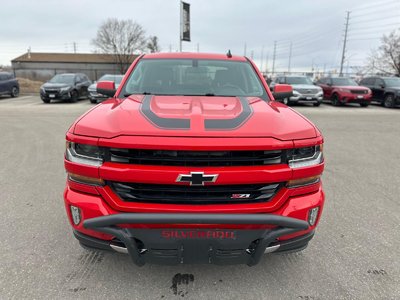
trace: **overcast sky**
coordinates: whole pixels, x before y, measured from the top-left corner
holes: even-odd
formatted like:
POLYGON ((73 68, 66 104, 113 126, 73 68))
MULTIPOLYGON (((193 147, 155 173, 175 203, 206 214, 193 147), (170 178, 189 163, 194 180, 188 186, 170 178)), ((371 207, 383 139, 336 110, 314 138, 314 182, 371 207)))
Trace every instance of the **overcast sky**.
MULTIPOLYGON (((274 41, 277 41, 275 70, 284 72, 288 67, 290 42, 292 41, 292 70, 311 70, 312 66, 318 69, 338 69, 340 62, 346 11, 351 11, 346 66, 358 66, 363 64, 371 49, 379 47, 379 37, 400 26, 400 0, 318 0, 278 0, 187 0, 191 5, 191 42, 183 42, 183 51, 197 51, 197 44, 201 52, 210 52, 225 53, 229 49, 235 54, 243 55, 246 43, 246 56, 253 56, 260 68, 263 47, 263 69, 267 64, 271 70, 274 41)), ((179 0, 173 0, 70 0, 66 1, 52 0, 7 0, 1 2, 0 51, 0 64, 10 65, 10 60, 26 52, 29 46, 32 52, 73 52, 73 42, 76 42, 77 52, 92 52, 94 49, 90 42, 95 36, 99 25, 108 18, 132 19, 144 27, 147 35, 158 35, 162 51, 176 51, 179 44, 179 0)))

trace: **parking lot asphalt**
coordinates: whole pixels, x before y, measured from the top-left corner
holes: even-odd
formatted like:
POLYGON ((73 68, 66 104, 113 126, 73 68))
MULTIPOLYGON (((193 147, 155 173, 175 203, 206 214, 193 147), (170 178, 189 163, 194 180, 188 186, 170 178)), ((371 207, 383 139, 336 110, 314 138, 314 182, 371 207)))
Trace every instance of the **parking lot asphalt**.
POLYGON ((62 197, 66 176, 63 165, 64 137, 69 125, 81 114, 93 106, 87 99, 74 104, 64 103, 43 104, 38 96, 22 96, 16 99, 0 98, 0 128, 1 144, 0 167, 0 240, 0 299, 242 299, 400 299, 400 109, 387 109, 373 105, 367 107, 334 107, 325 103, 321 107, 303 106, 294 107, 315 123, 324 134, 326 165, 323 181, 326 194, 325 209, 315 237, 304 252, 283 255, 273 254, 267 256, 255 267, 243 266, 186 265, 170 266, 146 265, 142 267, 135 267, 126 255, 114 253, 90 252, 81 248, 73 237, 65 212, 62 197))

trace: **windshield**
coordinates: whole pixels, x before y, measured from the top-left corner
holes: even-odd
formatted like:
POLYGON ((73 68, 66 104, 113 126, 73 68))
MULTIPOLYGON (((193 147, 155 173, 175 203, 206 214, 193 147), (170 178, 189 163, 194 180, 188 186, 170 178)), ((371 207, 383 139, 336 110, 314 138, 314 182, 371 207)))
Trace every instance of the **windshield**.
POLYGON ((298 84, 313 85, 313 84, 312 80, 308 77, 286 77, 286 83, 289 84, 295 85, 298 84))
POLYGON ((48 82, 53 83, 61 83, 72 84, 74 83, 74 79, 75 75, 71 74, 60 74, 56 75, 48 82))
POLYGON ((267 94, 253 68, 248 62, 221 60, 191 59, 143 59, 137 65, 129 77, 120 93, 120 97, 136 94, 171 95, 193 95, 216 96, 256 96, 267 100, 267 94))
POLYGON ((116 83, 114 84, 120 84, 121 81, 123 77, 123 75, 104 75, 98 80, 101 81, 112 81, 116 83))
POLYGON ((400 78, 388 78, 384 79, 386 86, 391 87, 400 87, 400 78))
POLYGON ((358 86, 358 85, 353 79, 347 78, 332 78, 332 84, 335 86, 358 86))

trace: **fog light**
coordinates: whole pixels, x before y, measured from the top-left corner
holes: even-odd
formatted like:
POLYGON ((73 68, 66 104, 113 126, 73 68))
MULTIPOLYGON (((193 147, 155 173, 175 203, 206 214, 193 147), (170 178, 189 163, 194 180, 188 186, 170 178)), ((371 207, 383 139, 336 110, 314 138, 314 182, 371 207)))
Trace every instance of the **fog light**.
POLYGON ((309 210, 308 221, 311 226, 315 225, 318 215, 319 209, 319 207, 314 207, 316 208, 313 208, 309 210))
POLYGON ((70 208, 72 216, 73 222, 76 226, 77 225, 81 222, 81 213, 79 208, 71 205, 70 208))

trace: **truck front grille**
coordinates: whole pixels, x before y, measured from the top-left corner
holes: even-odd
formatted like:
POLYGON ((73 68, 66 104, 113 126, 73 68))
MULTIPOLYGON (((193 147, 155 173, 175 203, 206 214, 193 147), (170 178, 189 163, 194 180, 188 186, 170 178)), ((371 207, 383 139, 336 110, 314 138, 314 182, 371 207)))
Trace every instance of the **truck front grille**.
POLYGON ((317 89, 296 89, 296 91, 297 91, 301 94, 308 94, 312 95, 317 94, 319 90, 317 89))
POLYGON ((157 184, 129 183, 119 182, 107 182, 107 185, 118 195, 121 200, 128 202, 162 203, 169 204, 226 204, 266 202, 270 201, 283 185, 283 183, 261 184, 241 185, 216 185, 196 186, 157 184))
POLYGON ((198 151, 164 150, 150 150, 111 148, 108 151, 109 155, 106 156, 106 160, 113 162, 130 164, 149 165, 180 166, 198 166, 202 167, 213 166, 245 166, 266 165, 281 164, 284 160, 284 150, 254 151, 198 151))

